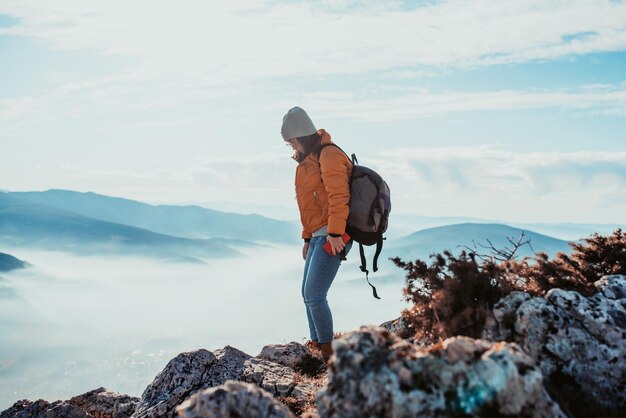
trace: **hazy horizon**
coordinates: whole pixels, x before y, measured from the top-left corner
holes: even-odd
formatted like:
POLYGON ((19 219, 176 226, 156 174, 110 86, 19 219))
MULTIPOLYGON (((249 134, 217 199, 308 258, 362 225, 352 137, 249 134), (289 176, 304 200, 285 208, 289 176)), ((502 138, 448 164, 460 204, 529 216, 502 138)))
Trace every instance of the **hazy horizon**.
MULTIPOLYGON (((268 218, 282 221, 300 223, 299 216, 295 202, 289 205, 279 205, 261 204, 250 202, 240 202, 224 200, 212 201, 144 201, 132 196, 109 195, 92 189, 84 191, 54 188, 37 190, 20 190, 0 189, 0 192, 44 192, 54 190, 70 191, 80 193, 93 193, 110 197, 126 199, 154 206, 164 205, 173 206, 199 206, 206 209, 215 210, 228 213, 243 214, 257 214, 268 218)), ((568 224, 589 225, 626 225, 626 219, 616 220, 604 219, 600 222, 578 222, 564 221, 558 218, 533 221, 527 221, 504 216, 498 218, 472 217, 459 213, 448 215, 441 215, 407 211, 403 212, 393 208, 391 216, 396 217, 430 218, 439 220, 432 225, 446 225, 445 219, 458 220, 509 224, 514 226, 527 224, 550 225, 568 224)))

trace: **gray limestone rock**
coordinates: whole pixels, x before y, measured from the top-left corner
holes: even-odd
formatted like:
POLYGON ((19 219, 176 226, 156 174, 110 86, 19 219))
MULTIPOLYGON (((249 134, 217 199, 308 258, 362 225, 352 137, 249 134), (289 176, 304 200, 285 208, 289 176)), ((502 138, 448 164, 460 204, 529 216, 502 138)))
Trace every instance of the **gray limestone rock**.
POLYGON ((380 327, 386 328, 386 329, 402 338, 408 338, 415 334, 415 331, 411 329, 411 327, 402 316, 393 320, 382 323, 380 327))
POLYGON ((291 342, 285 345, 283 344, 268 345, 264 346, 261 352, 257 357, 258 358, 268 360, 291 368, 295 367, 304 360, 306 356, 311 355, 311 350, 303 345, 296 342, 291 342))
POLYGON ((603 277, 599 280, 594 283, 594 286, 607 298, 613 300, 622 300, 626 299, 626 276, 620 275, 611 275, 603 277))
POLYGON ((239 379, 244 382, 253 383, 259 386, 275 396, 287 396, 291 394, 296 384, 294 380, 294 371, 287 367, 262 359, 252 358, 246 361, 244 369, 239 379))
POLYGON ((442 343, 422 349, 389 333, 385 328, 362 327, 360 331, 333 342, 335 352, 329 371, 327 386, 316 395, 319 417, 370 417, 388 418, 412 417, 493 416, 529 417, 540 418, 566 417, 544 389, 542 373, 516 344, 494 343, 463 337, 450 338, 442 343))
POLYGON ((139 398, 119 394, 101 387, 70 399, 68 403, 78 407, 92 417, 97 418, 127 418, 132 415, 139 401, 139 398))
POLYGON ((511 294, 498 303, 491 322, 487 323, 482 337, 497 341, 512 341, 518 343, 536 362, 546 377, 548 389, 559 403, 573 416, 587 416, 594 413, 608 415, 620 414, 626 407, 626 276, 613 275, 604 277, 595 283, 598 293, 588 298, 576 292, 553 289, 543 298, 511 294))
POLYGON ((57 401, 50 403, 42 399, 32 402, 28 400, 22 400, 17 402, 10 408, 0 414, 0 418, 27 418, 31 417, 62 418, 129 418, 134 411, 139 399, 125 395, 121 395, 103 388, 99 388, 73 398, 68 401, 57 401))
POLYGON ((175 407, 181 403, 190 396, 201 390, 221 385, 230 380, 234 380, 256 384, 274 396, 294 396, 303 401, 309 396, 312 389, 305 385, 298 386, 295 380, 295 372, 290 368, 268 360, 253 357, 230 346, 225 347, 212 353, 206 350, 199 350, 188 353, 183 353, 174 358, 146 389, 133 416, 138 418, 151 417, 168 417, 175 416, 175 407))
POLYGON ((532 298, 526 292, 514 291, 496 303, 492 311, 492 315, 487 318, 485 328, 481 337, 484 339, 492 341, 512 341, 512 331, 516 318, 515 313, 521 304, 532 298))
POLYGON ((296 418, 289 409, 278 401, 269 393, 253 384, 229 381, 222 385, 204 390, 196 393, 176 408, 179 418, 207 418, 230 417, 263 418, 296 418))
POLYGON ((192 352, 182 353, 172 359, 145 390, 142 395, 133 417, 154 417, 173 416, 175 407, 194 392, 200 389, 212 386, 209 379, 210 372, 217 361, 216 356, 209 351, 201 349, 192 352))
POLYGON ((51 403, 41 399, 34 402, 27 400, 21 400, 17 402, 11 407, 0 414, 0 418, 89 418, 91 417, 78 407, 63 401, 58 401, 51 403))

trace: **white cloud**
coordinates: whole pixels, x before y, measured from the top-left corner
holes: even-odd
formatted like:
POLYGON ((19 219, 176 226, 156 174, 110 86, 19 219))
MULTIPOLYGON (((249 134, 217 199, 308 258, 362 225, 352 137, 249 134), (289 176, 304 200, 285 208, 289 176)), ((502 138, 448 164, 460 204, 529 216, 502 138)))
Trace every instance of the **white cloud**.
MULTIPOLYGON (((273 99, 265 102, 259 112, 270 110, 280 113, 295 103, 307 103, 308 108, 315 109, 318 117, 346 118, 364 122, 385 122, 477 111, 497 111, 539 109, 564 109, 576 112, 582 111, 610 115, 626 115, 626 85, 599 85, 587 85, 561 90, 539 90, 455 91, 431 92, 424 89, 405 89, 389 93, 381 86, 385 96, 367 91, 325 91, 301 94, 288 99, 273 99)), ((95 82, 67 83, 40 96, 13 98, 0 98, 0 121, 7 123, 25 121, 93 117, 103 114, 124 114, 188 106, 201 99, 218 101, 225 95, 242 93, 237 88, 207 89, 203 93, 192 86, 167 84, 163 85, 145 83, 138 88, 132 80, 116 79, 95 82)), ((204 108, 199 108, 189 117, 155 121, 139 116, 144 121, 131 124, 122 124, 122 127, 150 129, 187 125, 203 118, 204 108)))
POLYGON ((457 91, 439 92, 417 91, 381 98, 352 96, 347 92, 341 95, 319 97, 303 95, 309 105, 330 116, 343 117, 364 121, 387 121, 404 120, 422 117, 428 117, 461 112, 559 108, 574 110, 589 110, 600 113, 619 114, 626 112, 626 89, 620 86, 583 86, 576 89, 534 91, 512 90, 461 92, 457 91))
POLYGON ((626 187, 626 152, 511 152, 491 146, 474 147, 393 149, 367 159, 371 166, 379 171, 391 186, 394 203, 400 212, 429 215, 463 215, 483 218, 557 222, 562 221, 585 222, 596 222, 600 219, 625 222, 626 198, 622 195, 626 187))
POLYGON ((33 37, 61 49, 90 49, 106 54, 127 55, 141 60, 135 72, 143 77, 194 76, 213 82, 289 75, 359 73, 380 69, 407 68, 418 66, 471 66, 556 58, 574 54, 585 54, 602 51, 620 51, 626 49, 626 3, 607 0, 497 1, 447 1, 403 11, 395 1, 386 7, 377 2, 328 1, 324 2, 271 2, 267 1, 207 2, 198 0, 179 3, 152 0, 92 2, 65 0, 43 3, 32 0, 4 0, 0 11, 20 18, 22 25, 0 29, 0 33, 33 37))
MULTIPOLYGON (((346 0, 317 2, 264 1, 208 2, 193 0, 182 3, 149 0, 92 2, 65 0, 43 3, 32 0, 2 0, 0 12, 20 18, 18 25, 0 29, 0 43, 3 34, 29 37, 58 49, 91 50, 104 59, 109 55, 128 57, 127 65, 98 79, 71 82, 71 74, 45 73, 46 81, 57 85, 38 95, 0 99, 0 122, 21 121, 27 125, 42 120, 60 120, 64 118, 96 119, 101 114, 171 109, 198 100, 212 100, 266 90, 283 94, 287 85, 292 92, 304 92, 301 97, 329 114, 367 121, 399 120, 463 111, 562 107, 572 109, 589 109, 609 115, 624 115, 626 86, 560 91, 513 91, 437 92, 406 90, 400 95, 381 97, 371 90, 307 93, 306 76, 324 77, 337 74, 362 74, 385 69, 383 79, 376 82, 379 90, 385 87, 384 77, 427 77, 450 68, 563 57, 567 55, 626 50, 626 3, 607 0, 499 1, 445 1, 408 10, 398 1, 384 3, 346 0), (299 81, 292 85, 285 77, 296 76, 299 81)), ((282 111, 293 103, 273 101, 270 105, 282 111)), ((155 123, 144 117, 144 128, 155 123)), ((178 119, 158 123, 176 124, 178 119)))

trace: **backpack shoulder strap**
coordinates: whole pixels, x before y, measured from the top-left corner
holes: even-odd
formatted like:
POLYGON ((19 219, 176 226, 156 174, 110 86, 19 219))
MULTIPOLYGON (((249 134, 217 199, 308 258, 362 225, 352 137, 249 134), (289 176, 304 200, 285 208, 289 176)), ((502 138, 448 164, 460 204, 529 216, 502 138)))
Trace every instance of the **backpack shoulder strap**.
POLYGON ((352 157, 351 157, 341 148, 337 145, 333 143, 328 143, 330 144, 324 144, 319 148, 319 152, 318 157, 320 156, 323 149, 329 146, 333 146, 337 148, 346 156, 348 160, 352 162, 353 165, 358 165, 358 159, 357 161, 356 156, 353 152, 352 157))

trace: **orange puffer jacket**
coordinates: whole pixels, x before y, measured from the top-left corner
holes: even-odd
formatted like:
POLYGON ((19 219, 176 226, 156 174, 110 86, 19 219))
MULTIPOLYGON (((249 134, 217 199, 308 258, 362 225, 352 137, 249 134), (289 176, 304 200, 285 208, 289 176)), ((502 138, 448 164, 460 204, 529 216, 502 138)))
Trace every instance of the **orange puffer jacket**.
MULTIPOLYGON (((329 234, 344 234, 349 211, 349 203, 350 197, 349 180, 352 169, 352 163, 340 149, 334 146, 330 146, 322 149, 319 159, 316 153, 311 153, 297 166, 295 180, 296 195, 303 228, 302 233, 302 238, 311 238, 313 232, 326 225, 329 234)), ((321 128, 318 133, 322 135, 321 145, 332 143, 330 135, 321 128)))

